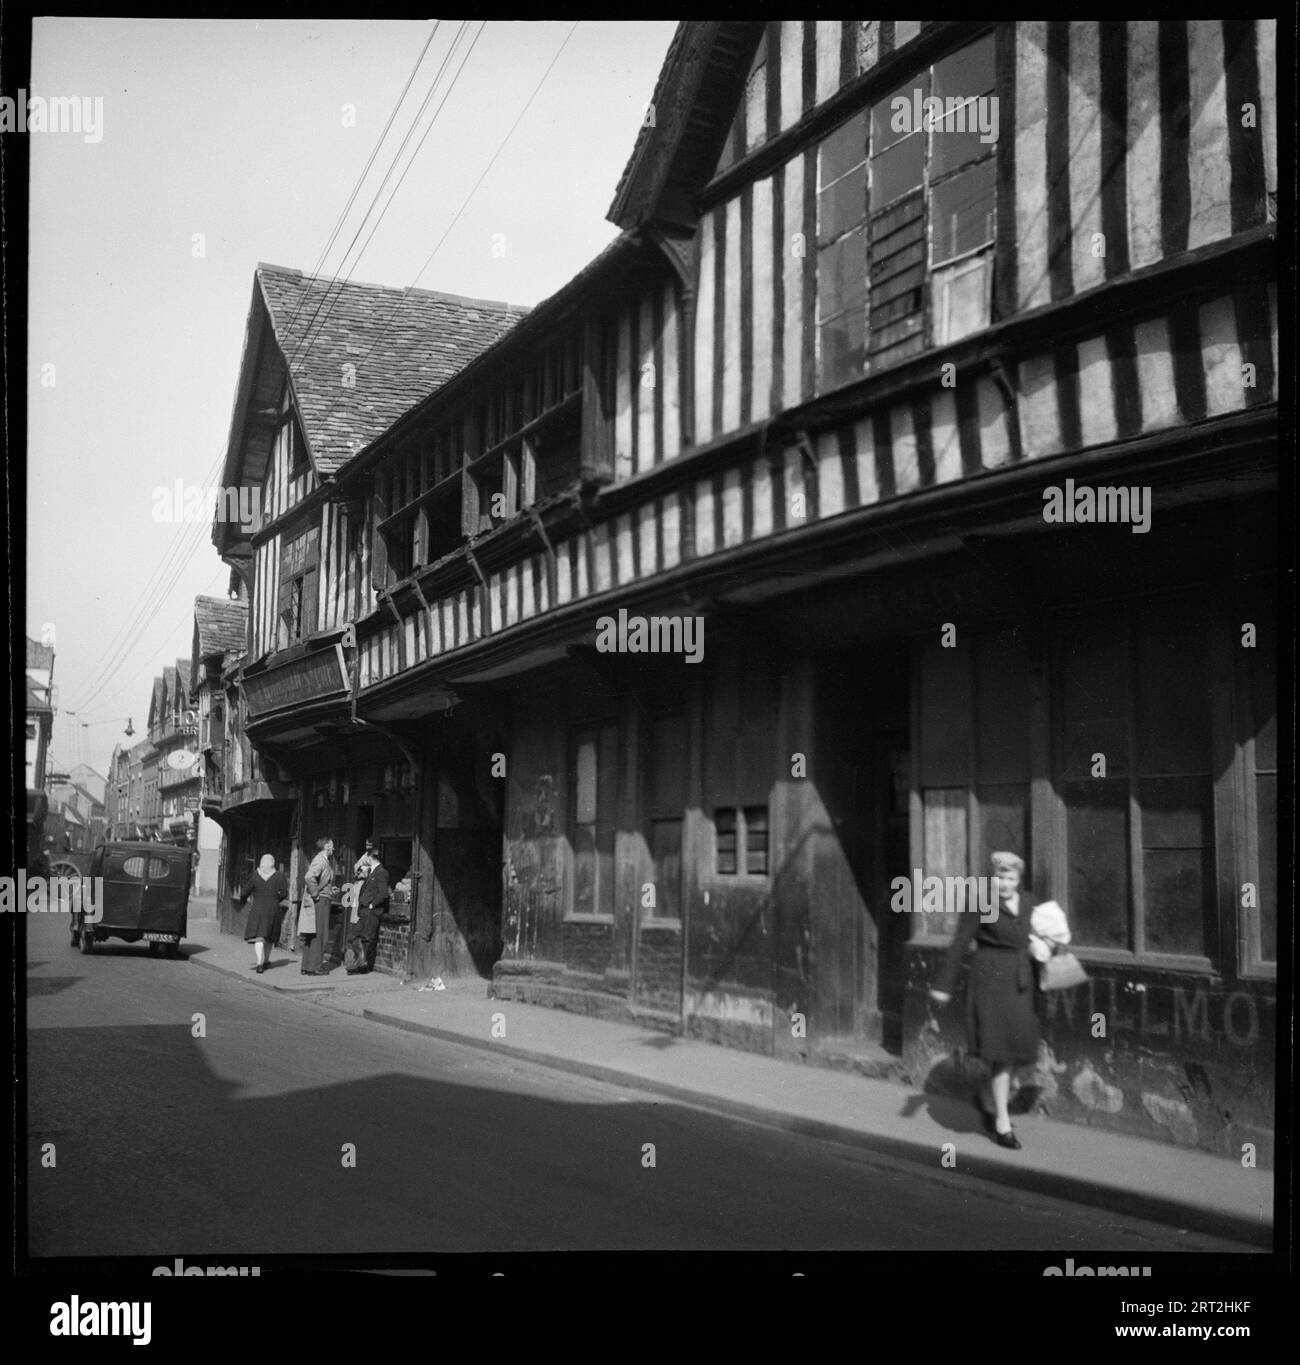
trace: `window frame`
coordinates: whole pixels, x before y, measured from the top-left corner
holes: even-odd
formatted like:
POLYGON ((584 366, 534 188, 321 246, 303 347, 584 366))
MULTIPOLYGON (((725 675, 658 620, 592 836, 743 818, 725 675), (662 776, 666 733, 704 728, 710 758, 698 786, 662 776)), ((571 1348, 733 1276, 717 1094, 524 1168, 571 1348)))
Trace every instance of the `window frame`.
MULTIPOLYGON (((1257 767, 1257 738, 1260 725, 1255 706, 1255 692, 1248 665, 1247 650, 1236 644, 1231 675, 1234 688, 1234 744, 1240 763, 1239 779, 1234 788, 1234 813, 1237 830, 1234 893, 1239 977, 1244 980, 1278 981, 1278 930, 1275 910, 1274 956, 1271 960, 1261 953, 1261 906, 1246 908, 1240 906, 1240 887, 1247 882, 1254 883, 1258 901, 1262 892, 1258 797, 1258 777, 1263 773, 1278 777, 1276 742, 1272 769, 1257 767)), ((1252 621, 1260 631, 1260 605, 1267 605, 1276 692, 1273 718, 1276 722, 1281 689, 1278 677, 1277 621, 1279 616, 1276 583, 1253 575, 1242 584, 1227 624, 1239 632, 1243 621, 1252 621)), ((1275 865, 1273 871, 1275 888, 1278 882, 1277 838, 1274 834, 1275 865)), ((1274 820, 1281 825, 1275 800, 1274 820)))
POLYGON ((970 96, 963 109, 982 98, 999 98, 996 62, 997 26, 891 74, 890 82, 808 144, 814 157, 815 253, 813 320, 814 338, 814 389, 818 397, 953 342, 995 323, 995 277, 999 233, 998 204, 998 150, 1005 130, 975 158, 936 172, 935 140, 943 130, 927 127, 923 106, 922 124, 878 149, 873 125, 879 109, 886 119, 892 99, 923 85, 923 101, 934 94, 936 68, 970 48, 986 42, 993 45, 989 90, 970 96), (866 286, 861 372, 831 379, 824 372, 823 328, 846 315, 847 309, 821 316, 821 272, 824 252, 848 240, 856 231, 863 231, 862 269, 866 286), (935 194, 954 181, 981 166, 990 166, 994 178, 989 239, 935 263, 935 194), (863 216, 823 245, 821 238, 822 193, 857 171, 860 161, 824 186, 821 179, 823 149, 858 120, 865 120, 865 202, 863 216), (971 274, 982 274, 985 317, 981 325, 956 334, 945 320, 943 339, 939 339, 939 299, 952 297, 940 287, 971 274), (923 138, 920 184, 877 205, 877 159, 914 137, 923 138), (919 199, 921 224, 918 244, 908 241, 873 260, 873 246, 909 229, 916 217, 908 217, 910 203, 919 199), (889 328, 919 316, 920 324, 916 333, 901 335, 873 350, 874 328, 889 328), (879 300, 876 293, 920 266, 920 283, 879 300), (881 266, 896 255, 911 255, 917 244, 921 249, 920 260, 887 273, 881 266), (917 308, 898 313, 896 307, 914 288, 920 296, 917 308), (880 311, 894 307, 896 314, 879 323, 880 311), (982 260, 989 262, 982 272, 970 263, 982 260), (903 220, 885 230, 880 226, 898 217, 903 220))
MULTIPOLYGON (((564 909, 562 923, 614 924, 618 894, 618 872, 617 863, 619 827, 618 808, 622 763, 622 727, 617 717, 608 716, 590 720, 570 727, 567 736, 567 774, 568 790, 565 803, 569 822, 566 840, 566 885, 563 900, 564 909), (591 737, 595 746, 595 820, 581 823, 597 831, 601 823, 600 754, 602 736, 611 731, 614 763, 611 779, 614 789, 609 795, 612 833, 610 902, 608 910, 577 911, 577 871, 579 852, 577 845, 579 784, 578 775, 578 756, 584 740, 591 737)), ((600 907, 599 833, 592 845, 597 855, 594 883, 594 904, 600 907)))
POLYGON ((765 803, 752 803, 748 805, 719 805, 712 808, 708 818, 712 848, 710 867, 710 877, 729 885, 741 882, 753 884, 770 884, 772 877, 772 829, 771 804, 770 800, 765 803), (718 816, 725 812, 735 816, 737 870, 733 873, 720 870, 718 863, 718 816), (749 811, 762 810, 765 815, 766 831, 765 872, 753 872, 749 870, 749 811))
MULTIPOLYGON (((1146 913, 1140 877, 1132 865, 1142 858, 1141 822, 1133 823, 1131 809, 1145 775, 1135 770, 1138 667, 1137 619, 1143 609, 1165 603, 1203 603, 1206 621, 1209 752, 1208 776, 1207 891, 1204 913, 1204 954, 1073 944, 1082 959, 1099 964, 1239 980, 1276 981, 1276 965, 1258 954, 1258 911, 1240 908, 1240 885, 1247 880, 1260 887, 1260 848, 1254 790, 1255 721, 1243 653, 1233 642, 1242 621, 1256 619, 1239 583, 1211 591, 1189 585, 1095 603, 1046 607, 1031 615, 973 623, 976 642, 970 653, 965 685, 971 740, 962 786, 966 797, 966 876, 982 872, 970 862, 983 841, 983 792, 975 750, 979 723, 975 655, 985 637, 1012 626, 1026 630, 1029 707, 1026 725, 1029 753, 1026 817, 1030 887, 1035 894, 1058 900, 1070 916, 1066 883, 1068 852, 1065 835, 1067 808, 1058 758, 1064 727, 1058 679, 1053 677, 1052 642, 1063 621, 1100 612, 1123 613, 1128 622, 1125 664, 1128 746, 1126 848, 1129 891, 1124 930, 1134 944, 1136 915, 1146 913)), ((913 636, 910 816, 912 867, 926 867, 922 764, 924 651, 932 636, 913 636)), ((951 939, 953 915, 911 916, 910 938, 920 945, 939 947, 951 939)))

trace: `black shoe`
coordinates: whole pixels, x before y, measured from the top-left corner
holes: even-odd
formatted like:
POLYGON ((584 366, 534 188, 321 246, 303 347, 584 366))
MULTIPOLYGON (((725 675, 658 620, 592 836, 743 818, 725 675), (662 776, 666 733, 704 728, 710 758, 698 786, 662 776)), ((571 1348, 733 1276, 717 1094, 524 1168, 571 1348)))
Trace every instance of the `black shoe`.
POLYGON ((1005 1133, 995 1133, 995 1142, 1001 1147, 1012 1150, 1022 1150, 1022 1145, 1012 1129, 1005 1133))
POLYGON ((265 964, 257 964, 254 969, 256 974, 262 974, 265 969, 265 964))

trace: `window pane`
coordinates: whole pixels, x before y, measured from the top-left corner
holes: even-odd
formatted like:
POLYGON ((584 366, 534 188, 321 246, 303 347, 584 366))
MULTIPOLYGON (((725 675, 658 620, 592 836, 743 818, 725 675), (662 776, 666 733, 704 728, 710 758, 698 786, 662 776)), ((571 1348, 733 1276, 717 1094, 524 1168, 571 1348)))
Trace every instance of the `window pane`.
POLYGON ((994 144, 983 141, 978 122, 982 112, 987 117, 988 104, 971 101, 940 118, 929 132, 931 149, 930 173, 933 180, 967 164, 992 155, 994 144))
POLYGON ((661 918, 679 918, 681 911, 680 897, 681 879, 681 843, 682 819, 660 819, 652 821, 651 836, 651 852, 654 870, 655 904, 654 915, 661 918))
POLYGON ((866 159, 866 115, 864 111, 824 139, 819 148, 818 184, 820 189, 828 186, 866 159))
POLYGON ((1204 950, 1204 921, 1211 890, 1212 785, 1209 779, 1166 778, 1141 781, 1138 788, 1142 816, 1145 949, 1152 952, 1203 954, 1204 950))
POLYGON ((881 208, 921 185, 925 139, 920 133, 906 138, 878 156, 874 156, 871 163, 871 199, 873 210, 881 208))
POLYGON ((577 826, 573 835, 575 867, 574 912, 581 914, 595 913, 596 893, 597 859, 594 826, 577 826))
POLYGON ((596 743, 593 735, 580 741, 577 752, 576 773, 575 820, 579 825, 595 823, 596 815, 596 743))
POLYGON ((746 870, 749 875, 768 875, 768 815, 766 807, 750 807, 745 809, 746 848, 747 849, 746 870))
POLYGON ((968 875, 967 790, 963 787, 927 789, 923 794, 923 806, 925 875, 968 875))
POLYGON ((1092 781, 1066 783, 1063 792, 1067 810, 1067 907, 1074 940, 1085 946, 1129 948, 1128 919, 1129 887, 1127 829, 1127 782, 1097 779, 1092 781))
MULTIPOLYGON (((965 786, 923 791, 923 876, 970 876, 967 816, 968 808, 968 795, 965 786)), ((921 931, 926 934, 948 934, 955 931, 957 912, 924 914, 921 931)))
POLYGON ((1150 952, 1204 955, 1203 900, 1210 881, 1209 857, 1205 850, 1160 849, 1143 851, 1145 948, 1150 952))
POLYGON ((843 312, 864 308, 867 295, 866 231, 864 227, 818 251, 818 318, 823 321, 843 312))
POLYGON ((989 34, 935 63, 933 69, 933 92, 935 96, 944 99, 955 96, 963 99, 985 94, 992 91, 995 85, 995 39, 993 34, 989 34))
POLYGON ((1107 776, 1127 775, 1127 666, 1126 631, 1121 617, 1107 618, 1074 617, 1058 623, 1052 667, 1057 681, 1061 727, 1059 732, 1061 775, 1066 778, 1090 778, 1094 753, 1105 755, 1107 776))
POLYGON ((618 733, 616 726, 605 726, 599 732, 599 760, 597 778, 597 819, 602 823, 613 824, 615 817, 617 789, 618 733))
POLYGON ((614 905, 614 859, 615 831, 612 823, 603 821, 596 826, 597 871, 597 895, 596 912, 603 914, 612 914, 614 905))
POLYGON ((819 392, 825 392, 861 378, 864 372, 866 324, 862 309, 830 320, 819 327, 819 392))
POLYGON ((974 875, 987 875, 989 871, 989 858, 994 851, 1009 851, 1019 854, 1029 866, 1030 862, 1028 807, 1028 786, 1023 784, 982 785, 979 789, 979 804, 981 820, 981 836, 971 869, 974 875))
POLYGON ((866 215, 866 169, 865 163, 839 180, 831 187, 820 192, 818 198, 818 237, 820 243, 828 242, 840 236, 854 226, 863 223, 866 215))
POLYGON ((987 251, 933 272, 931 284, 933 323, 933 345, 940 346, 957 341, 989 325, 991 317, 991 288, 993 269, 993 252, 987 251))
POLYGON ((910 85, 903 86, 873 106, 871 112, 871 154, 876 156, 912 132, 918 131, 914 126, 918 95, 923 111, 925 98, 929 95, 929 70, 925 69, 910 85), (906 105, 906 109, 900 108, 896 111, 894 105, 895 99, 906 105))
POLYGON ((1204 773, 1210 771, 1210 701, 1207 660, 1207 620, 1204 611, 1189 603, 1154 604, 1143 609, 1138 616, 1139 685, 1137 737, 1141 773, 1151 774, 1170 773, 1204 773))
POLYGON ((994 215, 996 202, 995 163, 990 159, 954 176, 934 187, 931 197, 931 264, 936 265, 992 242, 994 235, 994 215))
POLYGON ((1277 904, 1277 778, 1275 773, 1256 777, 1256 791, 1258 891, 1259 953, 1262 961, 1275 962, 1277 958, 1276 908, 1277 904))
POLYGON ((1262 601, 1251 615, 1257 631, 1255 648, 1243 650, 1253 695, 1253 718, 1255 737, 1255 766, 1257 771, 1272 771, 1276 769, 1276 721, 1277 695, 1275 614, 1271 603, 1262 601))
POLYGON ((1143 815, 1142 826, 1143 844, 1147 849, 1200 848, 1210 844, 1211 818, 1210 814, 1211 784, 1209 778, 1160 778, 1142 780, 1139 784, 1139 800, 1143 815))
POLYGON ((715 814, 716 869, 719 874, 734 875, 737 871, 737 842, 736 811, 732 809, 719 809, 715 814))

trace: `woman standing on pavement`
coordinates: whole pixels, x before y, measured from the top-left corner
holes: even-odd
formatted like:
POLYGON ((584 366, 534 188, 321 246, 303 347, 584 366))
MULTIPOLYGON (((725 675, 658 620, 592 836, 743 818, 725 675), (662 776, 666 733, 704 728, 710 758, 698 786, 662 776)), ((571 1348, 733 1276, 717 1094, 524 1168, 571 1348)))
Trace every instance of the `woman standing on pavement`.
POLYGON ((306 874, 298 930, 307 943, 303 953, 301 970, 304 975, 328 975, 328 969, 323 967, 324 947, 328 937, 335 876, 331 859, 334 849, 333 839, 328 838, 317 839, 316 852, 306 874))
POLYGON ((255 954, 255 973, 262 974, 269 959, 269 946, 276 936, 276 925, 281 903, 288 898, 289 890, 287 881, 277 869, 273 854, 262 855, 258 868, 241 890, 239 898, 242 905, 252 901, 245 927, 244 940, 253 942, 255 954))
POLYGON ((1022 1145, 1014 1133, 1008 1111, 1012 1069, 1038 1060, 1039 1027, 1036 1009, 1036 971, 1030 949, 1030 918, 1035 902, 1020 889, 1025 863, 1015 853, 999 852, 990 855, 999 897, 998 914, 985 924, 983 915, 964 913, 930 996, 939 1004, 949 1001, 966 951, 973 941, 975 949, 966 984, 966 1021, 970 1053, 984 1062, 992 1076, 981 1085, 979 1103, 991 1132, 999 1146, 1019 1151, 1022 1145))

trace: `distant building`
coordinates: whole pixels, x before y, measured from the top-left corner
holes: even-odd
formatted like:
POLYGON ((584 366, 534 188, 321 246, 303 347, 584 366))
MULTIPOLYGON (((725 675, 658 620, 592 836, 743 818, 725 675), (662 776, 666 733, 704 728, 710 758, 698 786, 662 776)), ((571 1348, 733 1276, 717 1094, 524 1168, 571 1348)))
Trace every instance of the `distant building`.
MULTIPOLYGON (((220 895, 223 889, 223 848, 227 840, 220 817, 231 776, 227 750, 227 721, 240 708, 237 689, 229 696, 222 672, 242 659, 247 641, 248 603, 240 598, 218 598, 203 596, 195 600, 195 623, 190 672, 190 701, 198 716, 199 790, 200 814, 196 890, 203 895, 220 895)), ((239 591, 239 577, 232 574, 232 584, 239 591)))
POLYGON ((52 680, 54 665, 54 648, 26 637, 26 717, 25 740, 25 784, 28 789, 45 787, 49 761, 48 757, 54 714, 54 692, 52 680))

